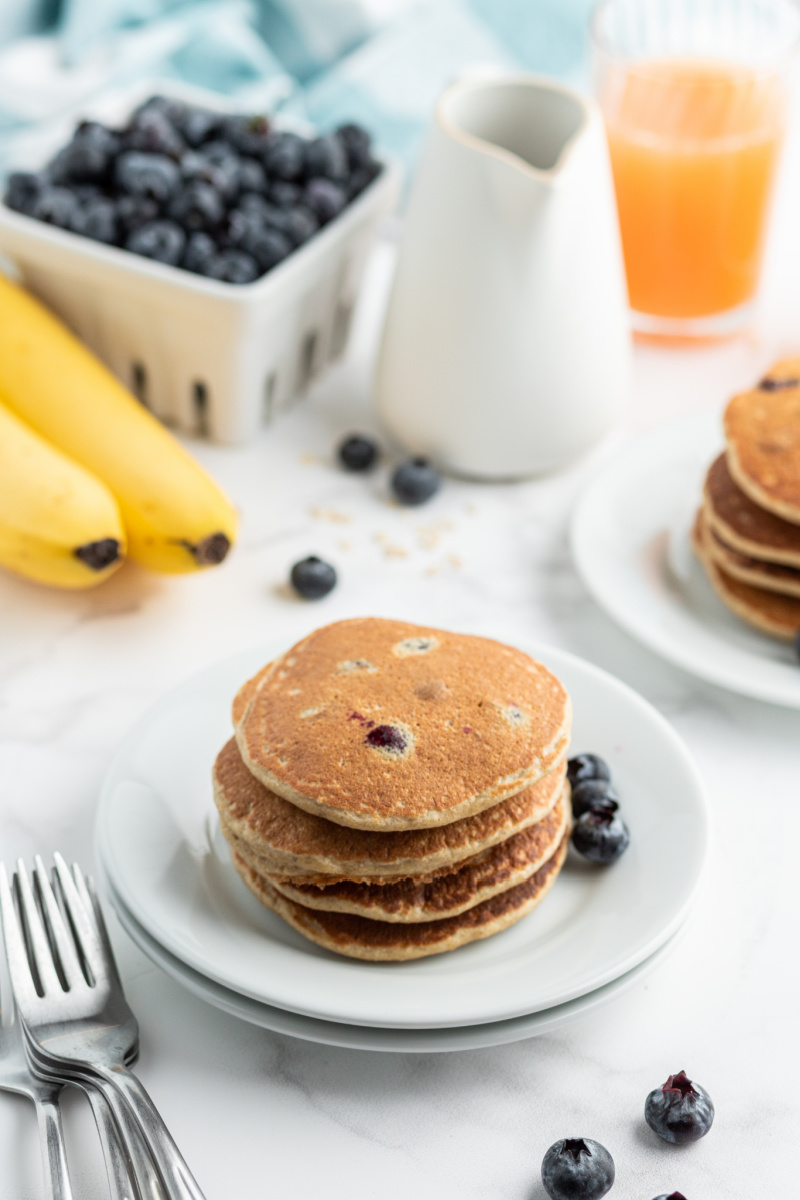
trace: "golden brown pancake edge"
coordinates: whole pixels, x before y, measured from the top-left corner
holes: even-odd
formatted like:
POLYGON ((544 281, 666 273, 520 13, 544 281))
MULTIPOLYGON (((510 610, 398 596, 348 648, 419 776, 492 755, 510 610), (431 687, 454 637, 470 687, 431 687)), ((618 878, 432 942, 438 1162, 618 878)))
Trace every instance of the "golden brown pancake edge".
POLYGON ((437 921, 403 924, 370 920, 349 914, 321 912, 306 908, 281 895, 234 857, 234 863, 243 880, 260 902, 280 916, 304 937, 322 947, 344 956, 375 962, 406 961, 451 951, 470 942, 490 937, 520 920, 541 902, 557 878, 567 854, 569 838, 565 836, 553 855, 537 872, 524 882, 456 916, 437 921))
POLYGON ((237 742, 248 769, 270 789, 306 811, 350 827, 378 831, 426 828, 447 824, 488 808, 539 780, 566 751, 572 712, 566 690, 551 672, 518 649, 491 640, 377 618, 362 618, 337 623, 315 631, 285 654, 256 686, 236 729, 237 742))

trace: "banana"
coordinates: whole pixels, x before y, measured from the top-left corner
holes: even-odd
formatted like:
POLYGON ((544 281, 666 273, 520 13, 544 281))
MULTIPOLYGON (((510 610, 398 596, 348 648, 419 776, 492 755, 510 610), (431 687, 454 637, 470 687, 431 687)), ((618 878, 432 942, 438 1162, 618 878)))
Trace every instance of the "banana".
POLYGON ((38 582, 66 588, 88 588, 101 582, 122 565, 125 539, 117 503, 105 485, 26 426, 19 418, 0 404, 0 564, 21 575, 38 582))
POLYGON ((180 444, 48 310, 22 289, 0 275, 0 399, 36 431, 105 483, 117 500, 128 537, 128 557, 152 569, 169 573, 187 572, 222 562, 236 537, 237 519, 232 505, 213 480, 180 444))

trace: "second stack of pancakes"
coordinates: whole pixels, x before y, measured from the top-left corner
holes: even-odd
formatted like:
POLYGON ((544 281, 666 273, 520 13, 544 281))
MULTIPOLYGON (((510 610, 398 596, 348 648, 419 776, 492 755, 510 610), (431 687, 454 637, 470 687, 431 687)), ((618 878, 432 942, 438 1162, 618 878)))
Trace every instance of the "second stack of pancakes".
POLYGON ((695 550, 703 564, 712 586, 724 603, 743 620, 766 633, 785 640, 794 640, 800 630, 800 359, 778 361, 757 386, 732 398, 723 417, 727 449, 710 466, 705 481, 702 507, 696 517, 693 536, 695 550))
POLYGON ((238 873, 257 898, 310 940, 347 956, 375 960, 405 960, 443 952, 507 928, 537 905, 551 887, 567 855, 570 805, 565 765, 572 717, 568 694, 554 675, 521 651, 494 641, 373 618, 340 622, 316 631, 245 684, 233 704, 235 735, 219 753, 214 770, 215 799, 238 873))

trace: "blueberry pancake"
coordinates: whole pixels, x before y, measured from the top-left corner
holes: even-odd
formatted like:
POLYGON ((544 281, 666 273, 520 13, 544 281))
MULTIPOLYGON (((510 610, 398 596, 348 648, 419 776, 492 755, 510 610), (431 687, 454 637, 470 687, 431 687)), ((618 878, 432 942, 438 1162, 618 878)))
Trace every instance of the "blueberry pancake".
POLYGON ((777 363, 757 387, 733 397, 726 408, 724 418, 728 465, 733 479, 756 504, 786 521, 800 524, 800 358, 777 363))
MULTIPOLYGON (((457 915, 525 881, 550 859, 566 832, 568 804, 567 786, 550 814, 538 823, 461 864, 430 877, 401 879, 387 884, 370 884, 341 881, 322 886, 291 878, 269 875, 264 877, 275 891, 303 906, 320 911, 350 913, 370 919, 402 923, 438 920, 457 915)), ((241 853, 247 865, 258 873, 257 864, 241 853)))
POLYGON ((233 738, 218 754, 213 773, 214 794, 225 838, 263 874, 276 874, 328 882, 336 878, 363 881, 388 881, 400 877, 427 875, 454 866, 544 819, 556 803, 564 785, 566 762, 559 759, 551 772, 529 788, 476 815, 436 828, 381 833, 352 829, 299 809, 265 787, 246 768, 233 738))
POLYGON ((708 549, 708 534, 701 510, 698 514, 693 531, 693 547, 704 568, 714 590, 725 605, 745 622, 765 633, 784 640, 793 641, 800 629, 800 599, 753 586, 735 578, 715 563, 708 549))
POLYGON ((759 559, 743 554, 729 546, 725 542, 706 520, 705 527, 705 545, 707 554, 713 563, 734 579, 750 585, 787 596, 800 598, 800 568, 792 567, 759 559))
POLYGON ((565 835, 550 859, 525 881, 457 915, 438 920, 408 923, 373 920, 347 913, 318 911, 297 903, 276 891, 265 879, 251 871, 243 860, 234 856, 235 865, 246 884, 261 903, 278 914, 302 935, 318 945, 344 956, 373 961, 406 961, 450 951, 471 942, 489 937, 514 924, 539 904, 555 881, 566 857, 569 838, 565 835))
POLYGON ((708 526, 726 546, 740 554, 761 560, 800 569, 800 527, 760 507, 735 483, 729 471, 726 456, 722 453, 708 470, 704 488, 704 515, 708 526))
POLYGON ((559 680, 541 664, 515 648, 490 640, 373 617, 339 622, 310 634, 273 664, 244 699, 237 699, 236 740, 247 767, 264 785, 298 807, 344 826, 380 832, 436 827, 479 813, 538 782, 564 754, 572 722, 569 698, 559 680))

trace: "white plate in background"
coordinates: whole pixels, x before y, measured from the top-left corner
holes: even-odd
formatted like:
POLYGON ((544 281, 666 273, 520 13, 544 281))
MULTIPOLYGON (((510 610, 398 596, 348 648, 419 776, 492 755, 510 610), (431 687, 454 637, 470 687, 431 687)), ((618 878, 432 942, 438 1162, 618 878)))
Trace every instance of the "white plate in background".
POLYGON ((723 448, 720 411, 702 411, 664 425, 636 438, 603 466, 582 495, 572 521, 572 545, 575 564, 589 591, 605 611, 634 637, 667 660, 698 677, 741 694, 800 709, 800 666, 792 645, 764 635, 736 617, 714 593, 702 567, 692 553, 689 540, 692 520, 699 506, 706 469, 723 448))

